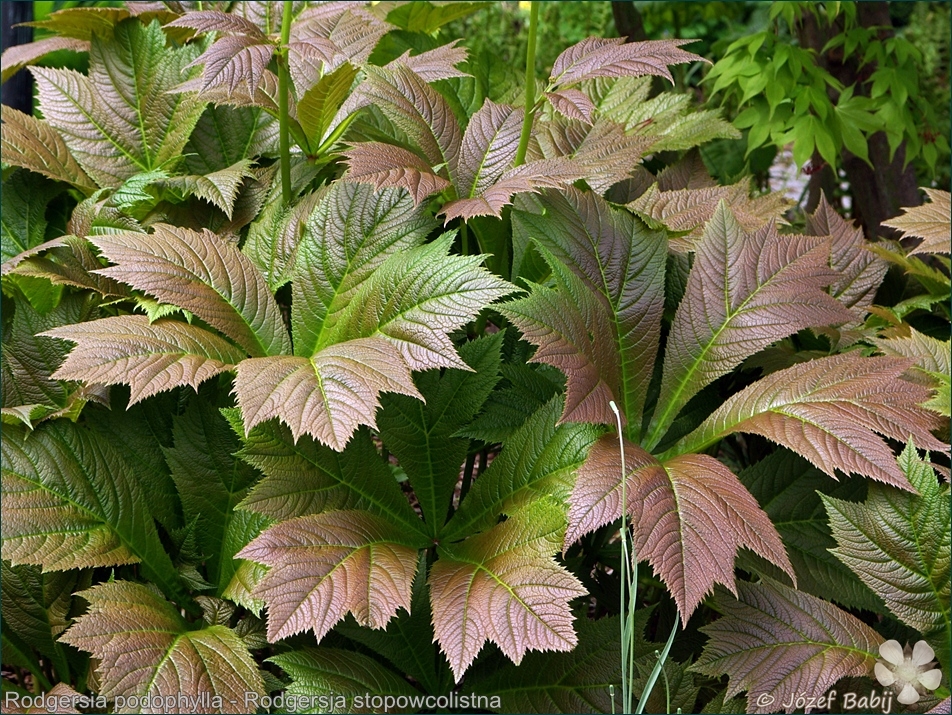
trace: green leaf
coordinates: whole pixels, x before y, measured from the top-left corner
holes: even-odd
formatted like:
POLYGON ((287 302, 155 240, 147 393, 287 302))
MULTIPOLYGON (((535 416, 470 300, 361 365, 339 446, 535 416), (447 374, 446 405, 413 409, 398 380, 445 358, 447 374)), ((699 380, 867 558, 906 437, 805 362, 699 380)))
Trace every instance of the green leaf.
POLYGON ((878 633, 854 616, 819 598, 800 592, 766 578, 761 584, 737 582, 738 595, 736 599, 721 591, 716 597, 716 607, 723 617, 701 629, 710 639, 691 670, 714 677, 726 674, 730 677, 725 699, 747 690, 747 712, 775 712, 778 704, 789 702, 809 687, 809 695, 821 696, 843 676, 869 676, 878 656, 878 647, 884 640, 878 633))
POLYGON ((167 182, 168 187, 181 190, 185 195, 193 195, 219 208, 230 220, 233 214, 235 203, 244 179, 255 176, 250 170, 252 159, 241 159, 232 165, 219 170, 201 175, 190 175, 174 178, 167 182))
POLYGON ((108 698, 133 696, 160 699, 169 698, 174 703, 169 710, 183 709, 178 698, 184 696, 199 700, 194 709, 212 708, 212 712, 243 713, 249 710, 247 699, 264 697, 264 686, 255 663, 245 646, 233 630, 221 625, 193 629, 174 606, 143 585, 124 581, 101 583, 78 594, 89 602, 89 611, 78 619, 61 640, 90 653, 99 660, 97 671, 100 694, 108 698))
POLYGON ((406 396, 389 394, 381 398, 382 408, 378 421, 381 438, 406 472, 422 509, 430 534, 437 538, 442 529, 469 445, 469 440, 454 437, 455 433, 473 418, 499 379, 500 352, 504 332, 463 344, 459 354, 468 366, 468 370, 450 369, 441 374, 437 371, 426 371, 417 376, 415 383, 425 401, 406 396))
POLYGON ((44 574, 38 567, 30 565, 11 566, 4 560, 0 566, 3 600, 3 625, 13 630, 27 643, 52 661, 59 677, 64 679, 69 677, 70 670, 63 647, 55 639, 69 624, 68 616, 77 579, 76 572, 56 572, 44 574))
POLYGON ((291 678, 287 693, 314 705, 296 712, 309 713, 340 712, 375 712, 369 696, 392 697, 411 697, 422 695, 397 673, 364 654, 333 648, 322 647, 293 650, 267 659, 283 669, 291 678))
MULTIPOLYGON (((467 679, 464 692, 471 694, 499 695, 503 707, 493 708, 498 712, 543 713, 576 713, 587 712, 610 713, 613 709, 608 686, 614 686, 617 702, 621 703, 621 682, 619 626, 617 617, 607 617, 594 621, 584 618, 576 619, 575 626, 579 644, 569 653, 528 653, 518 668, 508 665, 487 674, 475 669, 467 679)), ((641 634, 636 626, 635 633, 641 634)))
POLYGON ((15 297, 13 319, 5 326, 1 348, 2 354, 2 396, 4 409, 22 406, 44 405, 54 411, 67 405, 70 390, 69 386, 51 378, 67 353, 67 346, 61 342, 41 335, 46 330, 62 325, 83 321, 95 316, 95 304, 82 296, 71 296, 60 303, 58 307, 46 315, 39 314, 23 299, 15 297))
POLYGON ((475 2, 452 2, 436 4, 428 2, 406 3, 393 9, 387 15, 387 21, 404 30, 429 34, 434 32, 442 26, 452 21, 468 16, 484 7, 485 3, 475 2))
POLYGON ((208 104, 195 126, 183 151, 186 171, 194 175, 206 175, 226 168, 242 160, 262 156, 275 156, 278 152, 278 121, 260 107, 233 107, 221 104, 208 104))
POLYGON ((949 604, 950 592, 950 501, 948 485, 939 483, 931 467, 920 459, 911 440, 897 462, 919 494, 912 494, 874 484, 870 485, 869 496, 864 503, 854 503, 823 496, 833 534, 839 546, 831 551, 868 586, 884 600, 890 611, 906 624, 924 633, 939 629, 952 633, 949 604))
MULTIPOLYGON (((570 295, 581 301, 582 317, 592 310, 601 317, 582 319, 587 328, 582 334, 565 335, 572 341, 584 340, 589 331, 595 332, 596 352, 606 351, 609 356, 592 361, 599 368, 610 394, 608 399, 591 402, 584 411, 573 393, 589 394, 587 389, 571 380, 563 418, 610 423, 615 420, 607 405, 609 398, 618 403, 633 431, 639 430, 646 392, 657 353, 664 293, 665 241, 660 233, 651 231, 639 220, 625 212, 616 210, 593 194, 569 189, 562 193, 548 192, 542 197, 542 213, 513 211, 514 222, 522 226, 520 230, 550 251, 580 279, 590 297, 582 298, 568 281, 561 290, 565 300, 570 295), (604 320, 606 344, 598 345, 604 320)), ((563 360, 554 356, 546 359, 541 347, 534 359, 562 368, 563 360)), ((526 308, 531 306, 533 297, 516 302, 526 308)), ((505 308, 511 311, 516 305, 510 301, 505 308)))
POLYGON ((37 564, 48 570, 118 565, 141 562, 143 573, 154 581, 171 597, 180 598, 184 596, 179 577, 159 539, 150 515, 146 499, 133 476, 134 471, 105 439, 78 425, 59 421, 43 425, 28 436, 22 428, 7 428, 3 442, 3 557, 15 564, 37 564))
POLYGON ((46 121, 62 135, 72 154, 87 173, 101 186, 116 186, 134 174, 161 168, 171 160, 180 156, 190 134, 205 105, 192 95, 173 94, 169 92, 182 79, 182 72, 195 53, 191 47, 176 49, 166 47, 164 34, 157 21, 145 27, 138 20, 130 19, 117 25, 112 33, 93 36, 90 51, 90 68, 88 78, 71 70, 31 68, 37 81, 41 110, 46 121))
POLYGON ((438 550, 440 557, 431 569, 429 579, 435 636, 448 659, 458 683, 486 641, 492 639, 517 666, 529 650, 570 651, 578 642, 573 628, 569 601, 586 593, 577 579, 555 561, 552 555, 559 550, 565 523, 564 510, 552 500, 542 499, 515 513, 506 521, 483 533, 456 544, 441 544, 438 550))
MULTIPOLYGON (((850 499, 865 496, 866 484, 861 478, 834 482, 804 459, 786 449, 780 449, 738 474, 740 479, 758 501, 777 529, 786 548, 795 572, 799 590, 832 600, 849 608, 857 608, 882 612, 883 602, 856 578, 829 550, 836 545, 831 533, 819 493, 850 499)), ((780 579, 781 572, 761 561, 757 562, 742 554, 739 560, 743 567, 780 579)))
POLYGON ((247 257, 233 244, 206 230, 201 233, 161 223, 154 225, 151 235, 129 232, 90 237, 90 241, 115 265, 102 270, 102 274, 149 293, 163 302, 174 304, 199 316, 234 340, 253 356, 288 353, 292 347, 279 308, 263 277, 247 257))
POLYGON ((44 243, 47 223, 45 215, 49 201, 63 190, 62 185, 50 181, 42 176, 18 169, 4 180, 0 194, 0 259, 4 262, 21 253, 44 243))
POLYGON ((445 529, 443 539, 453 540, 484 530, 494 525, 502 514, 509 514, 538 499, 551 495, 563 501, 567 500, 574 482, 575 472, 584 461, 599 432, 593 425, 574 423, 559 424, 559 415, 562 409, 562 399, 556 396, 534 414, 505 441, 503 450, 493 461, 485 473, 481 474, 445 529))
POLYGON ((209 580, 216 585, 220 594, 227 586, 235 572, 234 554, 246 544, 228 547, 234 520, 249 521, 239 531, 256 533, 269 522, 264 516, 245 512, 236 512, 234 508, 245 496, 258 477, 255 470, 236 455, 239 445, 237 437, 219 412, 206 400, 195 399, 182 416, 174 418, 174 447, 164 450, 181 501, 186 523, 197 519, 197 541, 204 557, 209 580))
POLYGON ((337 510, 354 509, 367 510, 384 517, 412 531, 423 533, 419 518, 409 504, 365 430, 360 430, 343 451, 336 451, 306 437, 295 442, 287 428, 273 421, 256 427, 245 437, 239 411, 233 409, 223 412, 244 443, 238 455, 265 475, 238 507, 259 513, 276 520, 284 520, 299 516, 337 510))
MULTIPOLYGON (((324 344, 324 334, 355 296, 357 291, 386 259, 423 243, 428 233, 436 227, 435 221, 418 208, 404 191, 389 188, 375 193, 369 186, 338 181, 321 194, 316 207, 309 214, 299 213, 300 221, 306 221, 298 244, 294 272, 292 327, 295 355, 312 356, 319 344, 324 344)), ((286 255, 291 252, 279 245, 271 255, 286 255)))
POLYGON ((324 140, 339 109, 348 95, 358 70, 350 64, 345 62, 336 69, 322 76, 318 82, 304 92, 297 104, 298 118, 313 149, 317 148, 324 140))
POLYGON ((172 391, 123 409, 114 395, 110 409, 94 409, 84 411, 84 418, 87 425, 110 443, 128 463, 136 465, 136 475, 145 492, 149 495, 148 504, 151 513, 169 532, 183 526, 180 502, 163 453, 163 448, 172 447, 172 416, 177 412, 179 395, 172 391))
POLYGON ((486 256, 458 256, 448 254, 455 236, 448 232, 432 242, 391 256, 360 287, 336 316, 321 342, 323 346, 357 338, 380 336, 396 347, 411 370, 422 370, 434 367, 466 368, 448 335, 474 318, 488 304, 514 290, 514 286, 492 274, 480 265, 486 256))

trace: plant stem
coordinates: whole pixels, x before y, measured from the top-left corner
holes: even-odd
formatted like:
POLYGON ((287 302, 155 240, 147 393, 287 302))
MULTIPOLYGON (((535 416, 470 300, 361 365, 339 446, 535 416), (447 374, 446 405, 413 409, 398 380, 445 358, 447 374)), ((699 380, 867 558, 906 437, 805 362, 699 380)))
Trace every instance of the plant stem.
POLYGON ((291 0, 284 0, 283 7, 281 34, 281 45, 278 57, 279 103, 279 132, 280 154, 283 199, 285 204, 289 204, 292 198, 290 155, 289 120, 289 96, 290 88, 289 71, 287 61, 287 47, 289 40, 293 4, 291 0))
POLYGON ((633 711, 636 715, 643 713, 648 698, 654 686, 668 656, 680 623, 679 616, 676 614, 673 626, 666 643, 647 681, 641 698, 639 702, 637 710, 633 711))
POLYGON ((525 85, 524 119, 514 165, 519 166, 524 163, 535 113, 535 61, 537 38, 537 31, 539 8, 539 0, 533 0, 530 4, 530 11, 526 62, 525 85))

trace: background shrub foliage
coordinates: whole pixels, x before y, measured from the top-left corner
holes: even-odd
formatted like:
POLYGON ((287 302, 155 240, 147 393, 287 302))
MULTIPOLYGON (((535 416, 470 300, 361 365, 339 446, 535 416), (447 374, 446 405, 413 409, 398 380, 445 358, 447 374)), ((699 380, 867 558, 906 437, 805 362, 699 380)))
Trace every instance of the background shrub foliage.
MULTIPOLYGON (((38 93, 34 116, 3 108, 3 515, 3 692, 97 693, 129 712, 149 709, 118 697, 193 694, 192 712, 243 712, 266 695, 499 695, 501 712, 611 712, 623 691, 642 693, 638 711, 769 712, 801 694, 818 697, 840 681, 868 691, 882 643, 927 641, 943 675, 936 688, 925 678, 909 711, 927 710, 949 695, 949 371, 949 194, 940 189, 866 236, 822 198, 805 218, 739 176, 712 179, 698 146, 743 141, 734 125, 669 84, 689 85, 709 70, 678 38, 638 42, 583 37, 535 69, 538 6, 528 24, 528 82, 491 54, 448 40, 444 25, 481 22, 476 3, 168 3, 66 9, 40 20, 44 38, 3 54, 4 79, 29 65, 38 93), (53 52, 89 58, 85 72, 54 65, 53 52)), ((904 44, 867 51, 872 95, 823 96, 824 75, 805 74, 806 88, 747 81, 781 62, 782 44, 768 35, 739 40, 709 78, 735 98, 749 148, 790 135, 798 160, 816 151, 832 165, 841 147, 859 158, 872 131, 886 128, 889 147, 935 162, 925 143, 912 144, 916 115, 900 126, 872 124, 889 113, 888 53, 915 60, 904 44), (810 145, 796 121, 803 114, 817 126, 810 145)), ((869 41, 847 24, 841 44, 869 41)))

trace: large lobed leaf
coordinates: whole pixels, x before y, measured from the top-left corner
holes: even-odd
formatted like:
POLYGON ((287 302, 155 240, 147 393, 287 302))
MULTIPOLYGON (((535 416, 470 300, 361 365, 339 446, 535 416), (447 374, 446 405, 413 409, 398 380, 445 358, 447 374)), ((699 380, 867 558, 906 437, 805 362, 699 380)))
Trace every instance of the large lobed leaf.
MULTIPOLYGON (((844 676, 868 676, 875 663, 883 637, 857 618, 826 601, 769 580, 759 584, 738 583, 738 599, 724 595, 717 598, 717 608, 724 616, 701 629, 711 638, 692 670, 715 677, 727 674, 730 678, 725 699, 747 690, 747 713, 776 712, 783 704, 796 702, 796 698, 804 693, 818 697, 844 676)), ((786 712, 792 712, 794 707, 785 707, 786 712)))
POLYGON ((53 179, 71 184, 86 192, 95 191, 96 185, 74 158, 60 134, 45 121, 20 112, 3 104, 0 114, 3 124, 3 130, 0 136, 0 150, 3 161, 36 172, 53 179))
POLYGON ((219 373, 233 369, 245 356, 244 352, 215 334, 193 325, 173 320, 163 319, 152 322, 144 315, 125 315, 55 328, 40 335, 76 342, 76 346, 53 375, 54 379, 83 381, 90 384, 128 384, 131 388, 130 405, 157 393, 187 384, 197 390, 199 384, 219 373))
POLYGON ((99 660, 97 670, 101 694, 106 697, 147 698, 145 707, 128 705, 120 712, 155 712, 186 711, 200 713, 242 713, 248 710, 246 697, 264 697, 264 685, 253 659, 237 634, 221 624, 192 630, 174 606, 143 585, 124 581, 101 583, 79 594, 89 602, 89 611, 78 619, 61 640, 90 653, 99 660), (187 698, 186 704, 179 701, 180 695, 187 698))
POLYGON ((375 192, 365 185, 338 181, 319 195, 309 213, 300 215, 305 222, 295 251, 292 324, 295 355, 312 356, 319 344, 324 344, 324 334, 353 300, 358 290, 387 259, 422 244, 428 234, 437 225, 422 209, 415 207, 410 197, 398 188, 375 192))
POLYGON ((931 467, 918 457, 914 444, 910 441, 897 462, 919 495, 871 484, 868 499, 860 504, 822 496, 838 546, 831 551, 872 590, 882 597, 889 609, 906 624, 924 633, 940 629, 948 635, 952 630, 950 626, 950 502, 948 485, 939 483, 931 467))
POLYGON ((400 351, 391 342, 379 337, 368 337, 332 344, 310 357, 285 356, 247 359, 238 364, 235 386, 237 401, 242 413, 246 432, 263 422, 277 418, 289 427, 295 440, 307 434, 339 451, 344 448, 356 428, 363 423, 376 428, 375 416, 381 392, 395 392, 420 398, 400 351))
POLYGON ((350 611, 361 625, 382 629, 401 607, 409 610, 418 549, 427 544, 420 534, 409 533, 397 525, 365 511, 332 511, 284 521, 268 529, 239 552, 237 556, 268 565, 272 568, 253 591, 253 595, 264 600, 268 607, 268 638, 273 642, 311 628, 319 641, 350 611))
POLYGON ((261 274, 238 248, 206 230, 201 233, 165 224, 155 224, 151 235, 127 232, 88 238, 115 265, 99 272, 146 292, 164 302, 179 306, 197 315, 232 339, 253 356, 288 353, 291 346, 278 306, 261 274))
POLYGON ((682 407, 706 385, 735 368, 743 359, 776 341, 803 328, 848 322, 853 316, 822 288, 836 280, 836 273, 829 268, 830 244, 820 239, 791 235, 780 236, 772 224, 751 234, 745 232, 723 201, 706 227, 698 248, 683 299, 677 310, 666 346, 660 394, 646 444, 650 448, 655 446, 682 407))
POLYGON ((568 393, 563 420, 613 423, 614 417, 608 408, 608 400, 616 400, 634 430, 640 428, 642 410, 657 353, 663 304, 666 243, 662 234, 649 230, 640 220, 614 208, 596 195, 567 188, 563 193, 547 192, 540 201, 541 212, 517 211, 513 215, 520 234, 535 240, 572 271, 571 277, 550 261, 559 290, 536 288, 529 298, 505 304, 504 311, 539 349, 533 360, 549 363, 569 374, 568 393))
POLYGON ((900 229, 906 236, 921 238, 921 242, 910 250, 908 254, 925 253, 950 253, 952 247, 952 200, 949 192, 937 189, 923 188, 931 202, 921 206, 904 209, 905 214, 883 222, 884 226, 900 229))
POLYGON ((462 542, 439 546, 440 557, 431 570, 429 580, 435 637, 449 661, 458 682, 487 640, 492 640, 517 665, 529 650, 570 651, 577 643, 568 601, 586 593, 577 579, 557 563, 551 556, 558 548, 564 528, 563 510, 552 501, 542 499, 514 513, 508 520, 462 542))
POLYGON ((859 474, 909 490, 909 482, 896 465, 891 450, 875 433, 903 441, 911 435, 927 449, 945 450, 947 446, 932 436, 930 430, 940 427, 940 418, 918 405, 929 398, 928 388, 900 378, 910 364, 909 360, 891 357, 864 358, 854 351, 807 362, 773 373, 731 397, 693 432, 675 445, 666 455, 698 451, 731 433, 744 432, 760 434, 802 455, 828 474, 835 477, 835 470, 859 474))
POLYGON ((625 43, 625 38, 606 39, 590 37, 563 51, 555 60, 549 79, 550 86, 564 87, 584 80, 605 77, 657 75, 674 82, 667 65, 705 60, 701 56, 679 49, 681 45, 688 44, 694 40, 667 40, 625 43))
MULTIPOLYGON (((738 548, 746 547, 775 564, 795 579, 795 575, 781 540, 769 518, 733 473, 714 458, 701 454, 687 454, 662 462, 636 445, 626 441, 625 448, 627 474, 625 478, 626 507, 634 531, 634 552, 638 559, 646 559, 670 589, 685 622, 717 582, 734 591, 734 560, 738 548)), ((580 468, 570 500, 569 526, 564 539, 566 547, 584 535, 619 518, 622 512, 622 465, 616 435, 605 435, 593 446, 585 463, 580 468)))
POLYGON ((3 557, 15 564, 37 564, 48 570, 119 565, 142 562, 142 571, 172 597, 183 596, 179 578, 158 536, 143 493, 134 477, 132 468, 103 437, 73 423, 57 421, 42 425, 28 436, 24 428, 6 428, 3 443, 3 497, 2 541, 3 557))
POLYGON ((92 36, 89 77, 70 70, 31 67, 37 83, 41 111, 47 123, 61 134, 71 153, 89 176, 101 186, 116 186, 134 174, 159 168, 180 155, 205 105, 195 98, 168 92, 180 81, 185 66, 194 55, 192 48, 166 48, 164 33, 156 21, 146 27, 136 19, 130 19, 118 24, 107 34, 92 36))

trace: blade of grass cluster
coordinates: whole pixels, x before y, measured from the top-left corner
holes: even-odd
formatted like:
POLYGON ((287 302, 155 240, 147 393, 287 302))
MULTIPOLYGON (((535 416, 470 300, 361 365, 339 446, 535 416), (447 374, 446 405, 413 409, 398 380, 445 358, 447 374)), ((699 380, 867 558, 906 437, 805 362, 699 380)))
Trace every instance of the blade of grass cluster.
POLYGON ((634 553, 634 545, 629 536, 627 520, 626 469, 623 434, 620 413, 615 402, 610 400, 609 405, 615 415, 621 460, 621 523, 619 532, 621 543, 620 596, 621 669, 622 673, 622 694, 623 712, 631 712, 633 700, 632 683, 634 679, 634 656, 636 635, 633 631, 634 625, 637 594, 637 559, 634 553), (627 587, 629 598, 626 606, 625 595, 627 587))
MULTIPOLYGON (((648 699, 668 656, 679 625, 679 616, 676 612, 674 623, 666 643, 647 681, 637 708, 634 712, 639 715, 643 712, 648 699)), ((670 711, 670 703, 669 701, 666 711, 670 711)), ((666 681, 667 677, 665 673, 666 681)))
POLYGON ((524 163, 529 141, 534 117, 535 91, 535 60, 537 37, 536 39, 539 10, 539 0, 533 0, 530 4, 530 11, 526 60, 525 87, 524 119, 514 165, 519 166, 524 163))
POLYGON ((293 5, 292 0, 284 0, 283 7, 281 34, 281 54, 278 59, 279 98, 279 139, 282 185, 282 194, 284 203, 289 204, 292 198, 292 191, 290 167, 289 105, 289 98, 290 86, 287 47, 289 42, 293 5))

